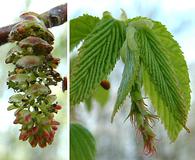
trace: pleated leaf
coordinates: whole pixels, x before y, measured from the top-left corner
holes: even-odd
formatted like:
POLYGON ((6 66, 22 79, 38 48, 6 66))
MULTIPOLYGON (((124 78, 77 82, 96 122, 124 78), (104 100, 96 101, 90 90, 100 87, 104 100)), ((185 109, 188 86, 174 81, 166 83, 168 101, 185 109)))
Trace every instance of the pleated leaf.
MULTIPOLYGON (((137 41, 139 42, 140 46, 140 56, 144 66, 144 75, 143 75, 145 91, 149 96, 153 105, 156 109, 159 116, 164 124, 164 125, 167 130, 169 136, 172 141, 175 141, 179 133, 183 127, 187 129, 185 125, 186 125, 188 109, 189 107, 185 100, 183 95, 182 90, 186 90, 179 81, 177 73, 174 68, 172 64, 171 63, 176 59, 172 59, 168 55, 170 51, 172 55, 176 52, 171 52, 165 43, 163 43, 152 29, 142 28, 144 29, 139 29, 139 33, 137 37, 137 41)), ((175 48, 179 48, 179 46, 175 44, 175 48)), ((182 64, 183 59, 181 59, 182 64)), ((187 69, 184 71, 187 72, 187 69)))
POLYGON ((100 20, 98 17, 95 17, 85 14, 82 16, 80 16, 77 18, 70 20, 70 48, 71 50, 79 44, 81 40, 83 40, 93 29, 100 20))
MULTIPOLYGON (((133 34, 130 30, 130 33, 128 34, 127 35, 127 39, 124 43, 122 48, 121 51, 126 53, 123 53, 123 55, 126 55, 125 62, 125 66, 123 71, 122 78, 117 94, 117 98, 112 115, 111 120, 112 122, 114 118, 114 117, 116 113, 120 108, 126 98, 130 92, 134 83, 136 77, 138 73, 139 65, 139 53, 136 51, 130 48, 129 47, 128 43, 131 43, 130 39, 128 42, 128 36, 130 36, 129 34, 133 34)), ((129 31, 128 29, 127 33, 129 31)))
POLYGON ((91 95, 93 91, 102 80, 111 72, 115 65, 115 64, 119 57, 119 51, 122 45, 125 38, 125 28, 123 22, 118 21, 114 19, 110 16, 106 16, 100 21, 89 35, 85 39, 79 51, 78 55, 76 59, 76 64, 72 67, 75 67, 71 70, 71 74, 70 97, 71 97, 70 101, 72 105, 74 105, 86 99, 91 95))
POLYGON ((159 22, 155 21, 153 21, 154 26, 153 27, 153 31, 156 36, 163 45, 166 46, 166 53, 167 57, 171 60, 172 67, 175 73, 176 78, 178 81, 178 85, 181 90, 180 95, 181 93, 184 98, 185 104, 187 108, 186 109, 188 112, 190 108, 191 95, 190 97, 190 93, 191 91, 190 88, 190 81, 189 77, 188 68, 185 60, 183 54, 179 45, 173 38, 173 37, 170 32, 167 31, 166 27, 159 22))
POLYGON ((70 160, 95 160, 96 151, 96 147, 95 140, 91 133, 85 128, 81 125, 76 123, 72 123, 70 126, 70 160))

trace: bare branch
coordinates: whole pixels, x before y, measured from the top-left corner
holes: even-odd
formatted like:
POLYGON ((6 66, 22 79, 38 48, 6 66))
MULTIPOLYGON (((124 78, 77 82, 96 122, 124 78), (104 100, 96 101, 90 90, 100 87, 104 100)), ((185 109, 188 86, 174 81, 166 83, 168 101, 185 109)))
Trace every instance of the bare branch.
MULTIPOLYGON (((53 8, 48 11, 41 14, 40 13, 40 17, 44 22, 46 26, 46 27, 50 28, 53 27, 58 26, 66 22, 67 20, 67 4, 63 4, 53 8)), ((8 42, 8 36, 13 26, 17 24, 18 23, 20 23, 18 22, 14 24, 13 24, 0 28, 0 45, 2 45, 8 42)))

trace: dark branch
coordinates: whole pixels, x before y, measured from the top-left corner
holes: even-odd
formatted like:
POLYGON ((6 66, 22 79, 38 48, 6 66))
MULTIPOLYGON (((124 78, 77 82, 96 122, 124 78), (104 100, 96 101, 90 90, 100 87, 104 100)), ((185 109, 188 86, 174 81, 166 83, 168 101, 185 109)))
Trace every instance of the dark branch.
MULTIPOLYGON (((40 18, 43 19, 44 23, 45 23, 46 27, 50 28, 53 27, 58 26, 66 22, 67 20, 67 4, 63 4, 65 5, 61 5, 51 9, 48 11, 41 14, 40 13, 40 18)), ((8 36, 13 26, 17 24, 16 22, 15 24, 11 24, 11 25, 0 28, 0 45, 2 45, 8 42, 8 36)))
POLYGON ((65 5, 61 5, 51 9, 48 11, 40 15, 40 16, 44 21, 46 26, 49 28, 56 26, 58 26, 66 22, 67 20, 67 4, 63 4, 65 5))

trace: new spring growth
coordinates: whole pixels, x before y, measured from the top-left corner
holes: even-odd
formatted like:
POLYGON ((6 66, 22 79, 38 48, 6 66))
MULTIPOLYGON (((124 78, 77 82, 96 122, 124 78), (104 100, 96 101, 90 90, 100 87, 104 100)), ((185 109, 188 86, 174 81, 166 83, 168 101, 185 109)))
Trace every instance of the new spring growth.
POLYGON ((147 106, 144 102, 143 98, 142 98, 140 90, 135 87, 134 86, 134 90, 131 93, 131 98, 132 102, 130 114, 129 114, 131 122, 132 122, 137 129, 137 132, 142 136, 144 145, 144 153, 147 155, 153 155, 156 151, 156 145, 155 147, 156 141, 156 136, 152 129, 153 126, 155 122, 158 118, 156 115, 154 115, 146 108, 147 106))

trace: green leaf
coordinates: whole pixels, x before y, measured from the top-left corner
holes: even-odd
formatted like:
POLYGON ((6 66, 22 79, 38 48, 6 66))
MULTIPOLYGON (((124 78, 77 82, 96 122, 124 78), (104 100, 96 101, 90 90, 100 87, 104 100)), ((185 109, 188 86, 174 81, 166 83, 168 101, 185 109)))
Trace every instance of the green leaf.
POLYGON ((167 56, 171 61, 172 67, 175 73, 176 79, 178 79, 178 85, 182 92, 180 93, 184 98, 185 103, 187 108, 186 108, 188 112, 190 108, 191 95, 190 97, 190 93, 191 91, 190 88, 190 81, 189 77, 188 68, 185 60, 183 54, 179 45, 173 38, 173 37, 170 32, 167 31, 166 27, 159 22, 155 21, 152 22, 154 23, 153 30, 154 34, 155 34, 161 43, 165 46, 166 46, 166 52, 167 56))
POLYGON ((71 71, 71 75, 70 84, 71 82, 70 91, 70 95, 71 99, 70 100, 72 106, 86 99, 91 96, 93 91, 98 85, 111 71, 114 68, 115 64, 119 57, 119 51, 122 45, 125 36, 125 32, 124 23, 107 16, 107 17, 102 19, 96 26, 93 30, 86 38, 83 44, 79 50, 79 53, 75 60, 76 64, 72 67, 74 67, 71 71))
POLYGON ((131 91, 133 85, 135 80, 138 73, 139 67, 139 54, 137 50, 128 47, 132 45, 133 44, 128 44, 132 42, 132 40, 129 40, 129 34, 134 35, 134 31, 132 34, 132 29, 128 30, 127 28, 127 40, 124 42, 122 50, 124 51, 123 55, 126 55, 125 61, 125 65, 123 73, 122 78, 117 94, 117 98, 114 109, 112 114, 111 121, 112 122, 116 113, 120 108, 126 98, 131 91))
POLYGON ((79 124, 75 123, 72 123, 70 126, 70 159, 73 160, 95 160, 96 150, 95 140, 91 133, 85 128, 79 124))
POLYGON ((175 119, 174 115, 169 110, 168 106, 164 103, 164 99, 160 96, 159 95, 158 91, 156 89, 156 85, 152 83, 150 77, 147 72, 144 72, 143 77, 144 84, 144 88, 146 92, 149 96, 153 105, 157 111, 157 113, 159 116, 162 122, 163 122, 166 129, 168 133, 169 137, 172 141, 175 141, 178 136, 178 135, 182 128, 183 128, 181 124, 176 120, 175 119))
POLYGON ((81 40, 83 40, 93 29, 100 20, 98 17, 94 17, 86 14, 84 15, 74 19, 70 20, 70 48, 71 50, 79 44, 81 40))
MULTIPOLYGON (((189 107, 187 102, 184 98, 183 91, 187 89, 186 93, 189 95, 189 80, 187 86, 187 80, 185 85, 182 85, 183 83, 179 81, 181 78, 178 79, 178 73, 179 67, 177 61, 177 66, 173 66, 171 63, 176 59, 172 59, 183 52, 175 52, 175 50, 170 50, 170 47, 157 36, 159 32, 162 32, 162 30, 154 32, 153 29, 154 25, 152 28, 147 27, 140 29, 139 27, 139 33, 137 36, 137 40, 139 44, 140 50, 140 54, 144 67, 144 73, 143 77, 145 90, 148 94, 154 107, 156 108, 157 112, 161 119, 164 125, 168 132, 169 136, 172 141, 175 141, 179 133, 183 127, 188 130, 186 127, 187 115, 189 107), (176 54, 176 56, 170 56, 170 54, 176 54)), ((179 47, 171 37, 167 37, 172 44, 174 48, 180 51, 179 47)), ((181 63, 185 64, 185 60, 180 58, 181 63)), ((187 71, 187 66, 184 70, 185 74, 187 71)))

